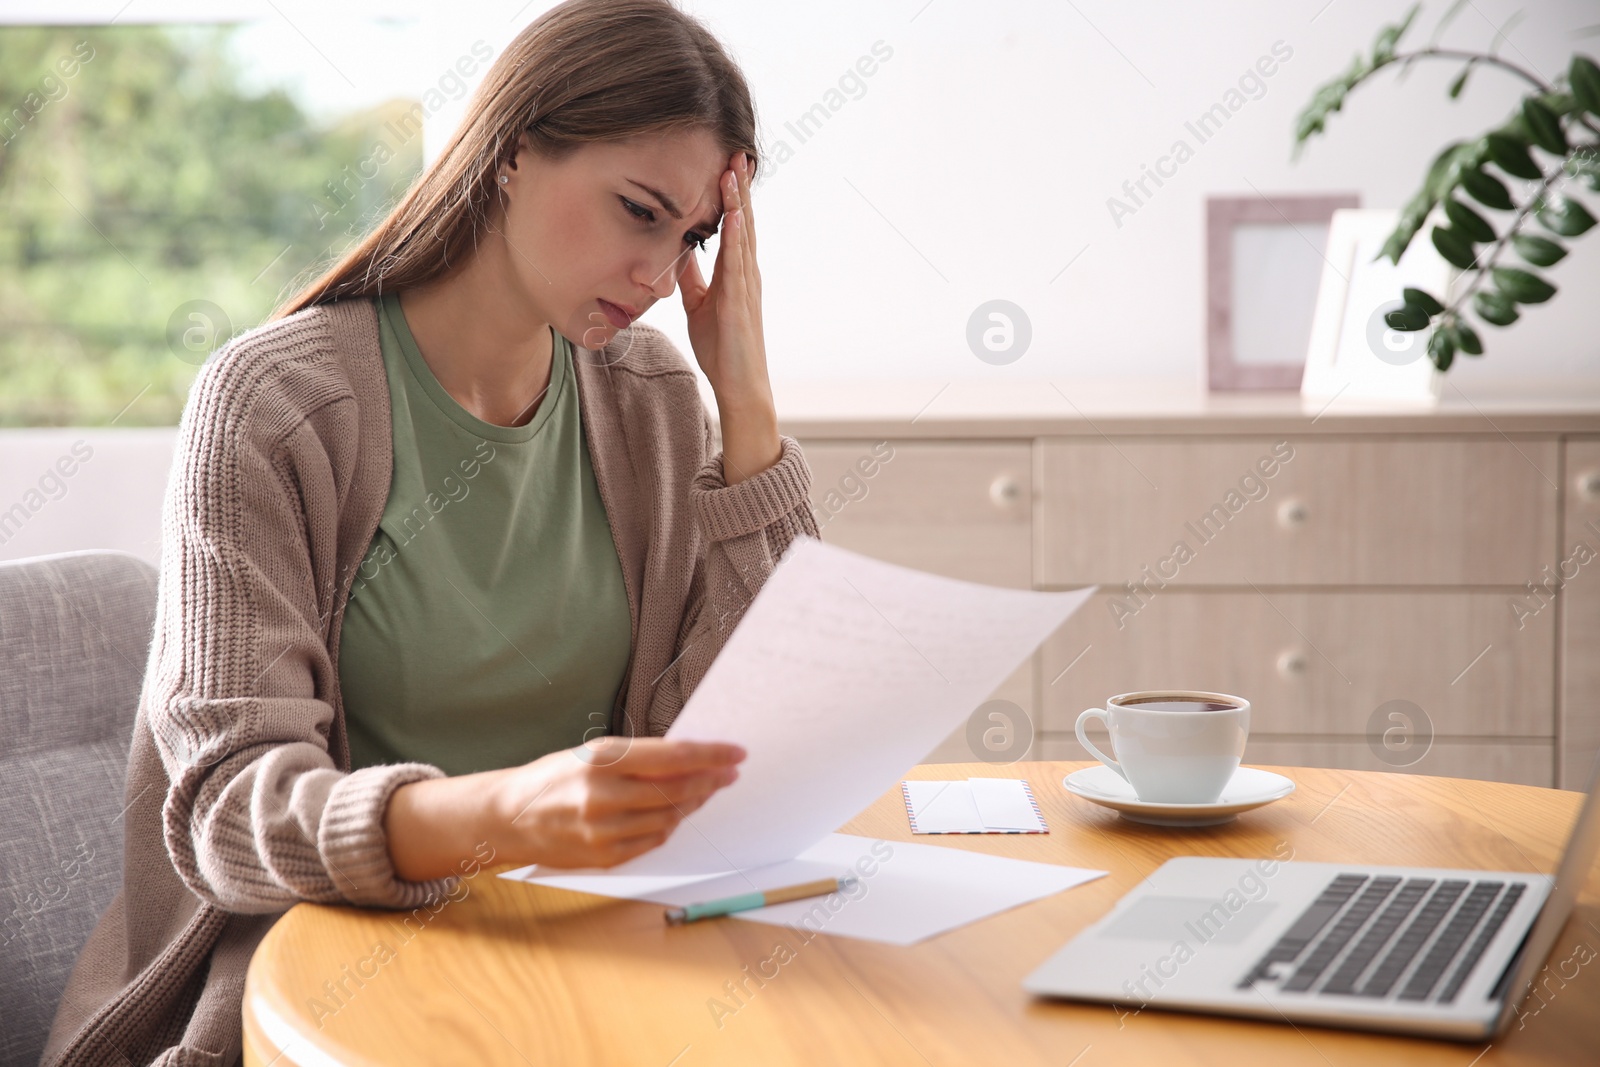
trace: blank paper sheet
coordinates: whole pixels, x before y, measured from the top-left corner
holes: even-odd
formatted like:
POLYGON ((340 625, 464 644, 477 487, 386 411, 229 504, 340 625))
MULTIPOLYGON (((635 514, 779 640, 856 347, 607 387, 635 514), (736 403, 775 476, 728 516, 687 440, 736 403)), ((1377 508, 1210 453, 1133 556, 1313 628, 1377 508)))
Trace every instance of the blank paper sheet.
POLYGON ((1092 596, 1097 586, 1063 593, 1012 589, 961 581, 890 564, 806 537, 791 544, 667 733, 669 738, 734 742, 748 750, 737 782, 718 791, 658 848, 612 869, 613 873, 675 875, 743 870, 794 858, 860 813, 931 752, 1069 617, 1092 596))
POLYGON ((731 918, 791 927, 803 939, 820 932, 905 946, 1098 878, 1107 872, 995 856, 965 849, 833 833, 790 860, 756 869, 690 880, 645 876, 560 874, 529 867, 503 873, 501 877, 606 896, 641 900, 676 906, 846 874, 855 874, 860 883, 851 894, 836 893, 747 910, 700 922, 719 922, 731 918))

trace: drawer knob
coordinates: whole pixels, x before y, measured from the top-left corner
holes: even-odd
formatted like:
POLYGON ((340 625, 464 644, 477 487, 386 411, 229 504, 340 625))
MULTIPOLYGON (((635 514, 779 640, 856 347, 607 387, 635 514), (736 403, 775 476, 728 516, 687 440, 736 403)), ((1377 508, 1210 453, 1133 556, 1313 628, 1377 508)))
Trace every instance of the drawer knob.
POLYGON ((1021 496, 1021 489, 1018 481, 1013 475, 1003 474, 993 480, 989 490, 991 499, 995 506, 1003 508, 1008 507, 1015 503, 1021 496))
POLYGON ((1289 499, 1280 504, 1277 513, 1279 525, 1285 528, 1294 528, 1302 526, 1308 521, 1309 511, 1305 503, 1298 499, 1289 499))
POLYGON ((1296 650, 1280 653, 1276 664, 1278 673, 1285 679, 1293 679, 1302 675, 1306 672, 1308 663, 1307 658, 1303 652, 1296 650))
POLYGON ((1591 469, 1578 474, 1577 485, 1580 495, 1589 500, 1600 499, 1600 470, 1591 469))

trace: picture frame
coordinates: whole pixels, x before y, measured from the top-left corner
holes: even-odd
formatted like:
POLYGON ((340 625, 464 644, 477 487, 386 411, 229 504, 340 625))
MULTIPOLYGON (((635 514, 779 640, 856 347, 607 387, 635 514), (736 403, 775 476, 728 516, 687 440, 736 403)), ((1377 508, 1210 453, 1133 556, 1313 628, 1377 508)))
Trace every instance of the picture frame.
POLYGON ((1394 331, 1384 322, 1384 315, 1401 307, 1403 287, 1419 287, 1446 304, 1461 273, 1441 256, 1421 229, 1396 264, 1377 256, 1400 221, 1398 209, 1340 209, 1331 220, 1326 258, 1300 389, 1304 398, 1324 404, 1338 397, 1429 406, 1439 403, 1444 376, 1426 354, 1433 327, 1419 331, 1394 331))
POLYGON ((1209 196, 1206 204, 1207 292, 1207 378, 1210 391, 1299 390, 1304 363, 1325 262, 1323 253, 1333 212, 1360 206, 1359 192, 1300 195, 1209 196))

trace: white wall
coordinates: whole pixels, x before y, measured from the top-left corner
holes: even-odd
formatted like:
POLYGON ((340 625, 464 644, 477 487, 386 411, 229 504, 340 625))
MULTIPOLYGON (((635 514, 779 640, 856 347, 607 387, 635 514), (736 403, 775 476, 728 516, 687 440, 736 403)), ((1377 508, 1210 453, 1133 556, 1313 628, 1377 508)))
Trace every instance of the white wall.
POLYGON ((159 566, 160 544, 160 507, 173 459, 177 428, 84 428, 0 429, 0 561, 81 549, 121 549, 159 566))
MULTIPOLYGON (((769 363, 775 380, 880 377, 936 380, 1142 378, 1196 385, 1204 382, 1204 197, 1354 190, 1365 207, 1399 207, 1418 187, 1428 162, 1447 140, 1474 137, 1508 117, 1525 87, 1508 73, 1478 68, 1460 101, 1445 96, 1458 62, 1419 61, 1401 82, 1394 67, 1358 89, 1295 163, 1290 162, 1294 120, 1318 86, 1346 68, 1407 5, 1403 0, 1224 0, 1122 4, 1104 0, 820 0, 783 4, 735 0, 677 0, 708 23, 746 69, 771 154, 787 141, 793 158, 771 157, 756 197, 769 363), (1017 363, 994 367, 974 357, 964 337, 972 310, 992 298, 1017 303, 1032 321, 1032 347, 1017 363), (1275 45, 1287 56, 1205 144, 1184 125, 1219 102, 1275 45), (1118 225, 1107 205, 1182 139, 1195 154, 1118 225), (892 55, 852 91, 828 96, 876 43, 892 55), (786 127, 818 103, 831 108, 826 125, 803 143, 786 127)), ((315 108, 366 104, 405 87, 420 95, 483 39, 496 55, 550 0, 349 0, 335 7, 307 0, 10 0, 0 21, 262 19, 252 33, 273 68, 292 69, 315 108)), ((1507 330, 1484 326, 1485 358, 1459 358, 1447 381, 1472 395, 1600 388, 1600 353, 1584 293, 1600 292, 1600 230, 1572 241, 1568 259, 1545 273, 1563 291, 1507 330)), ((1552 81, 1576 49, 1600 56, 1593 0, 1472 0, 1441 36, 1440 46, 1481 51, 1506 26, 1501 56, 1552 81)), ((424 149, 432 157, 466 105, 466 91, 431 114, 424 149)), ((691 351, 676 297, 644 316, 691 351)), ((1401 48, 1424 47, 1447 3, 1425 6, 1401 48)), ((1599 216, 1600 195, 1580 194, 1599 216)))
MULTIPOLYGON (((1291 164, 1293 122, 1319 85, 1344 70, 1407 5, 1396 0, 1225 0, 1203 4, 1041 0, 752 3, 744 0, 686 2, 729 45, 751 81, 769 150, 785 139, 795 154, 755 191, 768 352, 774 378, 910 377, 936 379, 1147 377, 1204 382, 1204 197, 1355 190, 1365 207, 1398 207, 1416 191, 1429 161, 1448 140, 1472 137, 1505 120, 1521 96, 1521 81, 1480 67, 1457 102, 1445 95, 1459 63, 1419 60, 1401 82, 1392 67, 1359 89, 1291 164), (997 297, 1021 305, 1033 324, 1033 346, 1017 363, 996 367, 976 360, 965 342, 966 321, 977 304, 997 297), (1276 42, 1291 54, 1211 139, 1202 144, 1184 126, 1218 101, 1276 42), (802 144, 784 127, 824 97, 877 41, 893 51, 854 99, 842 96, 824 128, 802 144), (1118 226, 1106 204, 1182 138, 1195 155, 1118 226)), ((1545 273, 1563 292, 1507 330, 1484 326, 1485 357, 1458 360, 1448 379, 1470 394, 1600 385, 1600 355, 1587 293, 1600 292, 1599 229, 1572 242, 1569 258, 1545 273)), ((1574 34, 1600 20, 1593 3, 1473 0, 1444 32, 1440 46, 1482 51, 1513 12, 1524 12, 1498 51, 1549 81, 1564 70, 1573 50, 1600 56, 1597 39, 1574 34)), ((518 4, 451 5, 429 32, 441 71, 478 36, 499 50, 547 3, 537 0, 513 20, 518 4)), ((644 316, 690 351, 677 298, 644 316)), ((1425 46, 1446 3, 1425 6, 1401 50, 1425 46)), ((437 113, 441 131, 453 123, 459 105, 437 113)), ((1584 192, 1589 207, 1600 216, 1600 196, 1584 192)), ((444 138, 430 130, 429 151, 444 138)))

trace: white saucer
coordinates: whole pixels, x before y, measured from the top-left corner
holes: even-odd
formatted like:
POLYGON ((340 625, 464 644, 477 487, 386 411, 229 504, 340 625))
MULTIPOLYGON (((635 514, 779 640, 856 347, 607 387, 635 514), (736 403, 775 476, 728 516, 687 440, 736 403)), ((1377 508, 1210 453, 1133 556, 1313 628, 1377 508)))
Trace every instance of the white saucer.
POLYGON ((1139 801, 1130 784, 1104 764, 1071 773, 1062 780, 1068 791, 1082 798, 1115 810, 1131 821, 1162 826, 1210 826, 1232 821, 1238 813, 1253 809, 1290 795, 1297 787, 1292 780, 1277 773, 1241 766, 1236 771, 1216 803, 1204 804, 1178 804, 1139 801))

